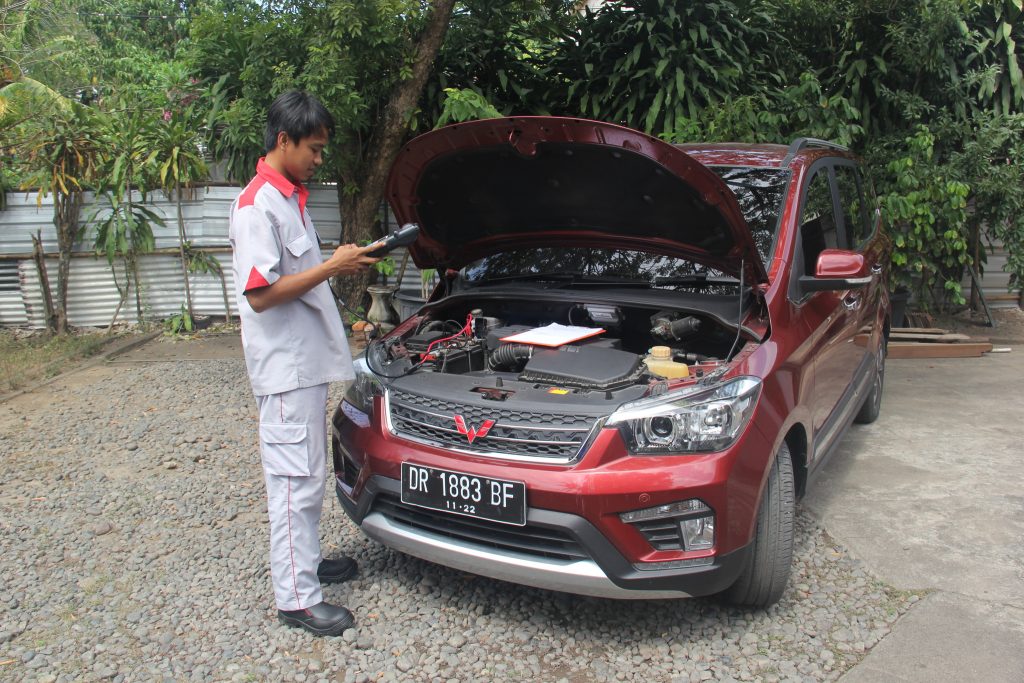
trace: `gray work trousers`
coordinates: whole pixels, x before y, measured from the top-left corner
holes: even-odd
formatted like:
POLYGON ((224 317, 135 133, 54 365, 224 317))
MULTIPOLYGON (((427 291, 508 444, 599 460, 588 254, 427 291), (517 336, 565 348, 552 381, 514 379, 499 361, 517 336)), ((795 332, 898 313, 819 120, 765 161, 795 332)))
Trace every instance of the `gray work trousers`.
POLYGON ((270 527, 270 558, 272 579, 277 609, 290 611, 307 608, 322 601, 321 585, 317 577, 317 568, 322 559, 318 528, 324 499, 326 456, 326 407, 328 384, 256 397, 260 418, 259 430, 261 453, 267 492, 270 527))

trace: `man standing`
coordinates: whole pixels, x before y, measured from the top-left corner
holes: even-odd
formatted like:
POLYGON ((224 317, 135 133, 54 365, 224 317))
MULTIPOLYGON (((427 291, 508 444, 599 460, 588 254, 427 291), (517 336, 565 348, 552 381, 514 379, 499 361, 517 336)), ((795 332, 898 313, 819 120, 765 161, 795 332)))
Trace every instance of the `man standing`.
POLYGON ((249 376, 259 409, 259 438, 268 499, 271 571, 279 620, 286 624, 304 628, 317 635, 338 635, 355 624, 348 609, 323 602, 321 584, 347 581, 358 569, 352 558, 322 559, 318 532, 326 475, 326 405, 329 382, 353 379, 354 375, 348 344, 327 280, 332 276, 356 273, 378 261, 361 248, 351 244, 339 246, 328 260, 322 260, 317 234, 305 206, 309 191, 304 186, 322 163, 322 154, 334 127, 333 118, 320 102, 306 92, 292 91, 280 95, 269 108, 265 140, 266 156, 257 163, 256 175, 231 206, 229 235, 233 250, 233 272, 242 328, 242 342, 249 376))

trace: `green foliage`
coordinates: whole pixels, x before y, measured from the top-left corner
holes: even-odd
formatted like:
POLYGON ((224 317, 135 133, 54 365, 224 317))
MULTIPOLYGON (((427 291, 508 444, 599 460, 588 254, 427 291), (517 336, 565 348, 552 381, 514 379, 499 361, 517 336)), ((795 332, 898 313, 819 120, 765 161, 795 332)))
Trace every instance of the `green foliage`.
POLYGON ((475 91, 466 89, 460 90, 452 88, 448 88, 443 91, 446 95, 441 113, 436 124, 436 128, 447 124, 489 118, 501 117, 501 113, 485 100, 483 96, 475 91))
POLYGON ((799 83, 789 87, 771 87, 760 93, 729 98, 719 106, 705 108, 699 111, 696 119, 683 118, 676 121, 671 133, 663 132, 659 136, 671 142, 705 141, 766 142, 787 143, 795 137, 801 136, 832 140, 848 146, 862 137, 863 129, 859 122, 860 114, 848 99, 839 94, 827 95, 814 72, 807 71, 800 75, 799 83))
POLYGON ((219 276, 223 276, 223 269, 218 259, 211 253, 201 249, 194 247, 191 243, 186 241, 184 247, 186 254, 189 272, 195 274, 211 274, 219 276))
POLYGON ((193 332, 194 326, 194 322, 185 305, 181 305, 180 312, 164 321, 164 329, 167 334, 174 335, 193 332))
POLYGON ((0 88, 7 81, 14 81, 27 76, 64 96, 76 96, 78 90, 90 82, 90 75, 102 58, 96 47, 94 37, 79 19, 73 0, 0 0, 0 88))
POLYGON ((1024 76, 1021 65, 1024 60, 1024 14, 1021 0, 992 0, 974 2, 975 9, 971 14, 972 40, 964 61, 967 67, 978 65, 984 77, 977 79, 977 99, 980 108, 989 108, 997 114, 1024 111, 1024 76))
POLYGON ((95 224, 94 244, 97 254, 103 255, 112 266, 117 258, 132 257, 138 254, 151 251, 155 248, 154 225, 164 226, 164 219, 153 211, 141 204, 118 201, 115 193, 109 192, 102 195, 106 202, 106 206, 100 206, 89 222, 95 224))
POLYGON ((346 322, 346 328, 351 328, 352 325, 359 321, 365 321, 366 310, 364 306, 358 304, 353 311, 346 308, 344 314, 346 322))
POLYGON ((395 270, 395 263, 393 258, 389 256, 386 256, 374 264, 374 268, 377 272, 385 277, 385 278, 394 274, 395 270))
POLYGON ((964 265, 969 262, 967 200, 970 190, 968 185, 950 174, 954 169, 934 156, 935 138, 926 127, 920 126, 912 136, 905 139, 902 155, 889 162, 886 168, 887 174, 879 179, 880 199, 883 215, 894 241, 892 260, 895 267, 892 282, 895 287, 905 287, 913 291, 919 304, 926 310, 934 305, 941 305, 948 300, 958 304, 963 304, 960 282, 964 265))
POLYGON ((224 166, 226 177, 242 184, 251 178, 257 162, 263 152, 265 115, 257 111, 256 105, 245 99, 230 100, 225 85, 227 77, 222 77, 212 90, 212 103, 206 128, 210 133, 208 145, 215 159, 219 160, 224 166))
MULTIPOLYGON (((95 182, 106 146, 103 137, 104 117, 96 111, 69 101, 51 105, 50 117, 42 121, 21 122, 16 131, 10 131, 15 137, 12 141, 22 173, 20 187, 37 192, 39 201, 47 194, 64 196, 88 189, 95 182)), ((32 99, 36 104, 44 100, 32 99)))
POLYGON ((471 91, 504 115, 531 113, 549 114, 559 95, 551 96, 555 91, 564 88, 561 81, 550 81, 547 66, 578 19, 572 0, 511 0, 504 2, 485 0, 465 0, 457 5, 421 103, 420 128, 432 128, 443 118, 444 107, 448 106, 447 91, 471 91))
POLYGON ((944 118, 935 123, 936 135, 953 149, 949 154, 950 165, 960 177, 966 179, 971 186, 970 205, 970 223, 973 255, 977 256, 979 269, 984 261, 984 236, 1001 241, 1008 254, 1007 270, 1010 275, 1010 288, 1020 288, 1024 281, 1024 191, 1024 165, 1024 114, 1006 115, 981 112, 964 122, 944 118))
POLYGON ((206 177, 207 173, 206 165, 200 150, 200 132, 196 129, 190 107, 173 113, 168 111, 148 132, 146 143, 150 151, 150 156, 146 159, 155 165, 154 171, 160 187, 168 192, 206 177))
POLYGON ((773 55, 773 46, 785 42, 773 29, 770 18, 752 5, 730 2, 679 3, 672 0, 609 3, 595 13, 587 13, 572 37, 552 59, 550 70, 568 83, 561 108, 572 114, 621 123, 653 133, 675 136, 677 125, 699 120, 704 110, 717 107, 745 95, 757 96, 778 82, 778 66, 773 55))

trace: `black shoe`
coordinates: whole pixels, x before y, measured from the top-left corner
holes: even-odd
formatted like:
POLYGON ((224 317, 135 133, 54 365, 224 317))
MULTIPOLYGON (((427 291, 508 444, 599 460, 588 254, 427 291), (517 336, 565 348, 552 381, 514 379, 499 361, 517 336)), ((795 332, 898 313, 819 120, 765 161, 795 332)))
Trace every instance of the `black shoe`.
POLYGON ((356 562, 352 559, 345 556, 335 559, 324 560, 318 565, 317 574, 321 584, 341 583, 355 576, 358 569, 356 562))
POLYGON ((284 624, 303 628, 318 636, 338 636, 345 630, 354 626, 354 618, 346 607, 332 605, 326 602, 321 602, 309 608, 292 611, 278 610, 278 619, 284 624))

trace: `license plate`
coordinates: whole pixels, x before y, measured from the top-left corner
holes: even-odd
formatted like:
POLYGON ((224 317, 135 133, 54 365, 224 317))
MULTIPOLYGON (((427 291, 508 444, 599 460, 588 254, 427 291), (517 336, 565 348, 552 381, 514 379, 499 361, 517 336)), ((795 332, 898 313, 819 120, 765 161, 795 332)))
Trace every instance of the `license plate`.
POLYGON ((401 468, 401 499, 403 503, 436 510, 518 526, 525 526, 526 492, 525 483, 521 482, 495 479, 439 469, 403 462, 401 468))

